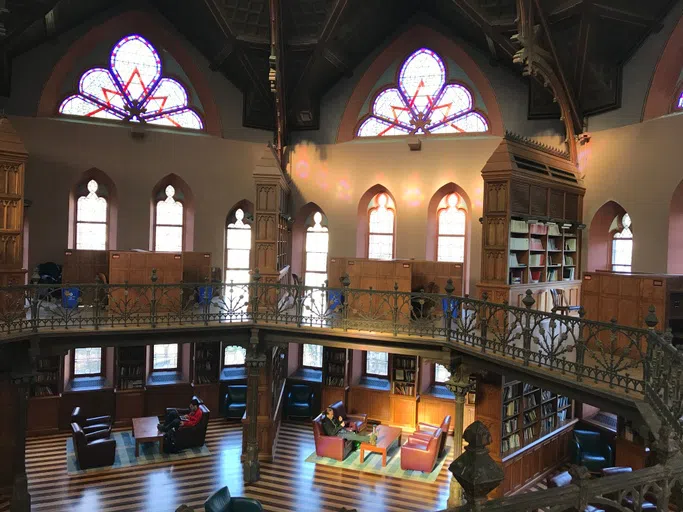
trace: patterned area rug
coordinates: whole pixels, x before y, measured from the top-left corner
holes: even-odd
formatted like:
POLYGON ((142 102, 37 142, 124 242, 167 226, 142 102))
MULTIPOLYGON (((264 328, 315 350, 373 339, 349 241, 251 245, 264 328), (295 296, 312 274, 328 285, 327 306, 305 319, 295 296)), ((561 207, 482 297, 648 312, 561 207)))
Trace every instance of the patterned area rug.
POLYGON ((111 466, 82 470, 78 467, 74 450, 72 437, 66 440, 67 462, 67 473, 72 475, 105 471, 125 467, 158 463, 171 462, 178 460, 209 456, 211 454, 206 444, 201 447, 183 450, 178 453, 159 453, 159 443, 144 443, 139 446, 140 455, 135 458, 135 440, 131 431, 113 432, 112 437, 116 442, 115 463, 111 466))
POLYGON ((366 452, 364 462, 360 464, 360 450, 355 450, 343 461, 325 457, 318 457, 315 451, 304 460, 306 462, 347 469, 404 479, 430 483, 436 481, 450 450, 448 446, 445 453, 438 458, 435 467, 431 473, 424 473, 419 471, 407 470, 401 469, 400 460, 400 448, 396 442, 387 453, 387 463, 386 467, 382 467, 382 454, 366 452))

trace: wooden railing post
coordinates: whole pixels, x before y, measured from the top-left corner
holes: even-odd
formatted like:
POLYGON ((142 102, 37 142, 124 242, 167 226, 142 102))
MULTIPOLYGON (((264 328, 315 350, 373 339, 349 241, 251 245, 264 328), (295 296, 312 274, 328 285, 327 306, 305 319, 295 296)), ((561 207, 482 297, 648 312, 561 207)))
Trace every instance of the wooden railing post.
POLYGON ((260 474, 258 435, 259 395, 259 381, 261 370, 266 366, 266 357, 259 347, 259 338, 258 329, 252 329, 250 341, 251 345, 247 351, 245 363, 248 372, 247 405, 247 415, 248 423, 245 461, 243 465, 243 475, 245 483, 253 483, 259 480, 260 474))

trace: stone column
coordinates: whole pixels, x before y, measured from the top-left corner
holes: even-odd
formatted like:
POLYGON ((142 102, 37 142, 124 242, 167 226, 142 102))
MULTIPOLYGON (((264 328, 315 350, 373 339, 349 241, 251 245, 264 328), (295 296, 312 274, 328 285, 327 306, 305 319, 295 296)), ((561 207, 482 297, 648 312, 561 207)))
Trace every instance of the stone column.
POLYGON ((30 373, 29 375, 14 375, 12 378, 17 394, 17 433, 15 439, 14 473, 13 490, 10 508, 10 512, 30 512, 31 506, 31 498, 28 492, 27 479, 25 460, 25 454, 27 423, 28 399, 30 387, 33 377, 30 373))
MULTIPOLYGON (((456 405, 454 419, 454 458, 458 458, 462 454, 464 422, 464 412, 467 395, 473 390, 473 386, 470 382, 469 378, 470 374, 465 365, 460 361, 455 361, 451 366, 451 376, 446 385, 449 390, 454 393, 456 405)), ((462 488, 458 483, 455 478, 451 478, 449 496, 447 504, 449 508, 455 507, 461 505, 463 500, 462 488)))
POLYGON ((244 479, 245 483, 253 483, 259 480, 260 474, 258 435, 259 395, 259 381, 261 370, 266 366, 266 355, 259 349, 258 342, 258 330, 253 328, 251 338, 251 346, 247 351, 245 363, 248 373, 247 408, 247 417, 248 423, 246 449, 246 455, 243 467, 244 479))

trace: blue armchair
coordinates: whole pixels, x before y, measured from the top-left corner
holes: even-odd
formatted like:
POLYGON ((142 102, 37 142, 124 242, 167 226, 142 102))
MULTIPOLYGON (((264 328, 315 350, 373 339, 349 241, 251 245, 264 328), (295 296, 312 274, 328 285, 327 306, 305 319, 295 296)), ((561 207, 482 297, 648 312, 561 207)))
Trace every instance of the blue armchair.
POLYGON ((310 386, 303 384, 296 384, 291 386, 290 392, 288 393, 287 408, 287 417, 311 418, 313 415, 313 406, 314 394, 310 386))
POLYGON ((204 503, 205 512, 259 512, 264 510, 260 502, 254 499, 241 497, 231 497, 228 487, 226 486, 212 494, 204 503))
POLYGON ((227 388, 227 392, 225 398, 224 409, 225 419, 242 419, 246 410, 247 390, 247 385, 229 385, 227 388))
POLYGON ((599 473, 602 469, 613 466, 613 452, 611 447, 607 442, 603 440, 599 432, 583 430, 574 430, 573 437, 570 441, 571 462, 576 465, 584 466, 592 473, 599 473))

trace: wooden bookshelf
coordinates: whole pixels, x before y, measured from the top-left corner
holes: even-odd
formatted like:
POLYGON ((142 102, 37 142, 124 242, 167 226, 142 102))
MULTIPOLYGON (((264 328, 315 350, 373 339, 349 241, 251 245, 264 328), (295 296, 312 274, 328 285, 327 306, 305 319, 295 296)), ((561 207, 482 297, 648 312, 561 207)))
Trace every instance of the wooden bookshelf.
POLYGON ((62 359, 59 355, 55 356, 39 357, 37 360, 37 372, 35 380, 31 388, 31 397, 41 397, 58 396, 60 393, 60 381, 62 373, 62 359))
POLYGON ((418 362, 416 356, 410 356, 391 354, 392 359, 390 365, 392 387, 391 387, 393 395, 408 396, 415 397, 417 392, 418 372, 418 362))
POLYGON ((117 378, 116 387, 119 391, 136 390, 140 390, 144 388, 145 382, 145 376, 146 348, 143 346, 134 346, 132 347, 119 347, 117 350, 117 359, 116 376, 117 378))
POLYGON ((322 399, 321 406, 325 407, 340 400, 346 402, 349 383, 350 350, 346 349, 329 347, 323 347, 322 388, 322 399))
POLYGON ((194 344, 194 378, 193 380, 195 385, 209 384, 218 383, 221 369, 221 356, 222 354, 220 342, 202 342, 194 344))

